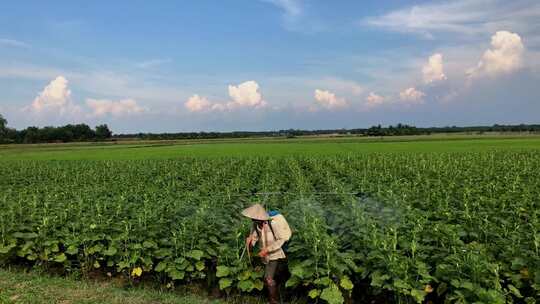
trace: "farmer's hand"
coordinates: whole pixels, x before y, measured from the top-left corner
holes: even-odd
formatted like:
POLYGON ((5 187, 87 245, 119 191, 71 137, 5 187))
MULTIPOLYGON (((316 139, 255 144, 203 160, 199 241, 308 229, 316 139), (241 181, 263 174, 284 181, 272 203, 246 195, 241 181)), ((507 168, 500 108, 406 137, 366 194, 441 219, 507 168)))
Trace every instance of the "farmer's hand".
POLYGON ((259 257, 263 258, 267 256, 268 254, 268 250, 267 248, 263 248, 259 253, 259 257))

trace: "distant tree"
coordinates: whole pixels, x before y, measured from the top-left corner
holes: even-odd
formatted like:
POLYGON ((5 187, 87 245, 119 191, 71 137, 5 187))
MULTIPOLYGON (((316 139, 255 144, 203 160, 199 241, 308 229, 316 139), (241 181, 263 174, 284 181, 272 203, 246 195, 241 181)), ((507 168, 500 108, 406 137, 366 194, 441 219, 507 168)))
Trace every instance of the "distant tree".
POLYGON ((7 126, 7 121, 0 113, 0 142, 2 142, 6 141, 7 133, 8 133, 7 126))
POLYGON ((7 127, 7 123, 8 123, 6 119, 1 115, 3 114, 0 114, 0 130, 4 131, 7 127))
POLYGON ((100 125, 96 126, 95 130, 96 138, 99 139, 107 139, 112 137, 112 132, 109 128, 107 124, 102 124, 104 125, 100 125))
POLYGON ((73 134, 74 140, 81 141, 90 140, 95 138, 96 136, 96 132, 89 127, 88 125, 84 124, 79 124, 75 125, 70 125, 66 126, 71 129, 73 134))
POLYGON ((36 143, 40 141, 40 135, 39 128, 35 127, 28 127, 28 128, 22 131, 23 137, 23 142, 26 143, 36 143))

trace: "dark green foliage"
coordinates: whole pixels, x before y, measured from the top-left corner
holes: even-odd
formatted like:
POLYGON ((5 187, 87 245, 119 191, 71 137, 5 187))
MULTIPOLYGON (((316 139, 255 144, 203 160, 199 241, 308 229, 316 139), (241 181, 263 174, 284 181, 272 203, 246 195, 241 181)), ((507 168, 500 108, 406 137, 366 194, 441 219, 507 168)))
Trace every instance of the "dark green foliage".
POLYGON ((16 136, 17 131, 14 129, 8 128, 8 122, 0 113, 0 144, 5 143, 11 143, 16 136))
POLYGON ((0 132, 6 129, 7 127, 7 121, 0 113, 0 132))
POLYGON ((407 153, 281 158, 260 157, 129 161, 27 161, 3 162, 0 168, 0 259, 5 263, 30 263, 61 266, 67 271, 77 268, 87 271, 96 268, 133 278, 141 269, 143 277, 182 284, 197 281, 219 287, 225 291, 258 292, 262 287, 262 270, 257 259, 249 260, 241 251, 251 223, 240 216, 240 210, 254 201, 264 202, 268 208, 280 210, 290 222, 294 235, 289 247, 289 269, 292 275, 287 284, 288 288, 309 297, 337 304, 359 294, 367 297, 379 295, 400 303, 411 303, 424 301, 470 303, 532 303, 540 297, 540 176, 540 154, 536 152, 492 152, 474 153, 407 153), (263 196, 256 192, 285 192, 285 194, 263 196))
POLYGON ((95 130, 95 134, 97 139, 107 139, 111 138, 112 134, 112 130, 111 132, 106 123, 102 125, 100 125, 96 126, 95 130))
POLYGON ((8 131, 7 126, 7 121, 0 113, 0 143, 6 142, 7 140, 8 131))
POLYGON ((17 131, 13 129, 9 129, 5 137, 7 141, 15 143, 42 143, 63 142, 86 141, 104 140, 110 138, 112 134, 107 125, 101 125, 96 127, 96 130, 91 129, 87 124, 69 124, 64 126, 58 127, 47 126, 42 128, 36 127, 29 127, 21 131, 17 131))

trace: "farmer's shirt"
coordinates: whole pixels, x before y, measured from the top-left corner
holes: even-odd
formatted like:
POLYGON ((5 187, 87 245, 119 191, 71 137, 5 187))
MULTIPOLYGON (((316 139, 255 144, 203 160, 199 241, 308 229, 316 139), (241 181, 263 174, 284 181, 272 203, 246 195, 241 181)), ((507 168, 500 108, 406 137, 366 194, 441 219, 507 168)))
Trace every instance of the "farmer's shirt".
POLYGON ((270 228, 268 222, 264 221, 262 229, 257 225, 256 227, 257 231, 252 232, 252 245, 254 245, 258 240, 260 248, 268 248, 268 255, 263 258, 263 264, 273 260, 284 259, 286 256, 281 246, 290 239, 292 233, 288 224, 284 216, 280 214, 271 217, 271 223, 274 234, 270 228))

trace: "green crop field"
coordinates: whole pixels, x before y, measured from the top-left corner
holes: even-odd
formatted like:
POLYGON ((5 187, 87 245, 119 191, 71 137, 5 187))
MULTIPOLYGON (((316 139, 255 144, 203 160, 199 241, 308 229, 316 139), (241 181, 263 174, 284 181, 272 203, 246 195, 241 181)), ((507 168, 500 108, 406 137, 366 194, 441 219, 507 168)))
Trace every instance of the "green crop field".
POLYGON ((279 139, 225 140, 154 142, 140 143, 136 141, 124 143, 90 144, 5 145, 0 147, 0 160, 116 160, 155 159, 171 159, 185 157, 235 157, 258 156, 280 157, 301 156, 329 156, 371 153, 386 153, 457 152, 477 152, 501 150, 512 151, 540 150, 540 136, 514 136, 510 137, 496 136, 467 137, 461 136, 416 136, 414 137, 393 137, 381 139, 351 138, 323 138, 279 139))
POLYGON ((150 281, 166 286, 197 284, 221 290, 221 294, 260 294, 263 287, 261 263, 241 253, 251 223, 240 216, 240 211, 254 201, 262 202, 270 209, 280 210, 287 218, 294 233, 288 249, 290 277, 286 283, 287 296, 313 301, 333 303, 376 301, 383 302, 420 303, 424 301, 458 303, 539 303, 540 297, 540 138, 476 139, 379 141, 367 142, 357 139, 212 142, 201 143, 151 143, 145 144, 1 146, 0 154, 0 263, 7 265, 34 265, 60 273, 101 273, 105 277, 121 277, 131 282, 150 281))

